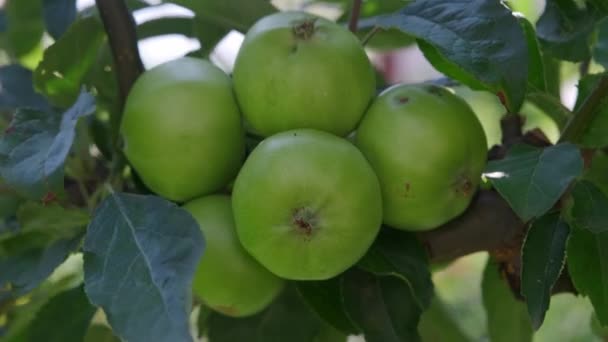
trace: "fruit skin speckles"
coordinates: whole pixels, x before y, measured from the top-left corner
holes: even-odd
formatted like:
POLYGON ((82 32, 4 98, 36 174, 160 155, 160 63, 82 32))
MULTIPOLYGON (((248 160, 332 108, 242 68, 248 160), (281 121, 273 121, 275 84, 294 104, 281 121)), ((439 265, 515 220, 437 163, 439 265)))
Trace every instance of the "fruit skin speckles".
POLYGON ((506 106, 506 97, 504 93, 505 92, 500 91, 497 93, 497 97, 498 97, 500 101, 503 106, 506 106))
POLYGON ((411 184, 408 182, 406 182, 403 187, 403 197, 407 198, 408 196, 409 198, 411 188, 411 184))

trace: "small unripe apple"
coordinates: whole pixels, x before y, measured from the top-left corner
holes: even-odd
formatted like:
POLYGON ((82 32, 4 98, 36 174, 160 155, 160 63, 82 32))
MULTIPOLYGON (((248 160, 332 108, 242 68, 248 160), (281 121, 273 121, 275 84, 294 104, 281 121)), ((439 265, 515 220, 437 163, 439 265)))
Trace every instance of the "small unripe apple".
POLYGON ((193 200, 184 205, 185 209, 191 213, 198 223, 205 237, 206 247, 195 274, 193 282, 193 293, 212 309, 227 315, 237 317, 251 315, 265 308, 282 290, 284 281, 267 270, 250 256, 243 248, 238 239, 234 223, 230 197, 223 195, 213 195, 193 200))
POLYGON ((231 80, 222 70, 207 61, 193 58, 180 58, 155 67, 145 72, 135 83, 127 99, 121 128, 124 141, 124 153, 145 184, 153 191, 170 200, 184 201, 217 191, 233 179, 242 163, 244 155, 244 132, 239 111, 232 90, 231 80))

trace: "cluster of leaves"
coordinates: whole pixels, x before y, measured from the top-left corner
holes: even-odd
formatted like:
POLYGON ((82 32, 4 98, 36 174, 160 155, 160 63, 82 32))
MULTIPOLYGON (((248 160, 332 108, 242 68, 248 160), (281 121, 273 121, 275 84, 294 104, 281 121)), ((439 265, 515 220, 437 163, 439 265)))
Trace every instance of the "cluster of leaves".
MULTIPOLYGON (((143 190, 135 175, 130 174, 120 151, 118 133, 121 105, 106 32, 95 7, 77 13, 74 0, 10 0, 0 12, 0 48, 6 61, 0 68, 0 113, 6 126, 8 114, 14 114, 0 141, 0 210, 0 323, 0 337, 7 341, 47 340, 56 341, 105 340, 114 334, 127 341, 190 341, 190 281, 205 244, 195 220, 177 205, 155 196, 126 193, 143 190), (72 252, 84 255, 84 276, 59 277, 57 269, 72 252), (97 307, 101 307, 113 332, 98 323, 97 307)), ((586 115, 590 127, 545 149, 518 143, 509 149, 505 158, 489 163, 485 176, 529 228, 523 247, 520 293, 526 304, 517 300, 493 263, 488 263, 483 280, 484 303, 488 311, 488 329, 492 340, 530 340, 534 329, 542 325, 554 285, 565 266, 577 291, 591 299, 600 323, 608 326, 608 159, 602 150, 608 145, 606 130, 608 109, 601 100, 591 107, 593 94, 606 93, 606 73, 581 77, 577 103, 573 112, 562 106, 555 85, 559 80, 558 60, 588 64, 592 61, 608 69, 608 8, 600 1, 549 0, 536 26, 496 0, 440 1, 365 1, 358 34, 376 33, 377 48, 417 44, 431 64, 449 78, 470 87, 499 95, 508 113, 518 113, 526 100, 538 105, 565 131, 586 115)), ((431 340, 438 324, 456 341, 467 340, 442 314, 441 305, 434 298, 427 254, 414 235, 385 229, 367 255, 352 269, 330 281, 293 283, 277 301, 261 313, 244 319, 233 319, 216 314, 199 305, 198 329, 212 341, 344 341, 347 335, 361 334, 370 342, 431 340)), ((231 29, 244 32, 259 18, 277 10, 266 0, 178 0, 168 1, 193 10, 194 17, 162 17, 137 25, 138 39, 175 33, 199 39, 202 47, 191 54, 204 58, 231 29)), ((331 0, 346 10, 342 21, 347 21, 351 1, 331 0)), ((131 11, 150 6, 143 1, 127 0, 131 11)))

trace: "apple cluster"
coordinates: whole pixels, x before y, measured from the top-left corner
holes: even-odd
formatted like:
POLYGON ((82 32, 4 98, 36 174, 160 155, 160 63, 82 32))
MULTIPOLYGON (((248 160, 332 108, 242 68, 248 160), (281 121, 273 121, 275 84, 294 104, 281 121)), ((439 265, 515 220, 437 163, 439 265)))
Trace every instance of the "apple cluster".
POLYGON ((261 19, 250 29, 238 54, 232 78, 208 61, 188 57, 171 61, 146 71, 135 84, 127 100, 121 128, 124 140, 124 152, 131 165, 150 189, 168 199, 181 203, 196 219, 205 235, 207 246, 194 278, 193 290, 210 308, 231 316, 246 316, 262 310, 279 294, 286 280, 321 280, 334 277, 355 264, 372 245, 381 227, 414 231, 433 229, 461 214, 469 204, 478 186, 486 155, 485 134, 475 115, 466 103, 447 89, 432 85, 396 85, 377 95, 374 70, 360 41, 344 27, 331 21, 302 12, 281 12, 261 19), (262 141, 246 156, 245 132, 264 137, 262 141), (231 195, 219 194, 231 185, 231 195))

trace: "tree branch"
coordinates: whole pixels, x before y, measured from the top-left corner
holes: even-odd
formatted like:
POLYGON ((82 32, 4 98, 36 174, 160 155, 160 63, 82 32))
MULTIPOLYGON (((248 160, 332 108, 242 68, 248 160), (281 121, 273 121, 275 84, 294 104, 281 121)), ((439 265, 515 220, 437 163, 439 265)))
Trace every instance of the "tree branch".
POLYGON ((110 125, 112 130, 111 139, 112 147, 114 151, 111 169, 110 182, 120 184, 120 175, 127 160, 121 150, 120 143, 120 126, 125 103, 128 95, 133 85, 137 79, 144 71, 144 67, 139 53, 135 22, 123 0, 96 0, 96 4, 108 38, 112 53, 114 62, 115 74, 117 78, 119 87, 119 103, 110 120, 110 125))
POLYGON ((518 143, 522 141, 523 135, 523 120, 522 116, 516 113, 508 113, 501 119, 500 123, 502 134, 502 145, 507 149, 513 145, 518 143))
POLYGON ((590 67, 591 62, 591 58, 588 58, 586 59, 580 63, 579 68, 579 74, 580 78, 584 77, 584 76, 588 75, 590 67))
POLYGON ((362 0, 353 0, 352 8, 349 23, 349 30, 354 33, 357 32, 358 28, 358 23, 360 15, 361 10, 362 0))
POLYGON ((444 262, 479 251, 497 251, 512 248, 519 250, 518 242, 525 233, 525 225, 516 215, 505 200, 496 192, 492 190, 480 190, 463 215, 445 224, 440 228, 419 234, 419 238, 423 241, 431 260, 435 262, 444 262))
POLYGON ((122 0, 96 0, 97 7, 110 43, 119 84, 120 98, 120 111, 121 111, 127 96, 132 86, 144 69, 139 53, 138 49, 135 23, 124 1, 122 0))
POLYGON ((582 136, 594 118, 596 113, 596 111, 608 94, 608 76, 603 76, 592 93, 587 97, 582 105, 567 124, 563 131, 559 141, 562 142, 566 141, 575 142, 582 136))
MULTIPOLYGON (((418 237, 426 248, 431 262, 446 262, 475 252, 486 251, 500 264, 515 295, 520 297, 521 253, 521 249, 527 229, 527 225, 519 219, 506 201, 495 190, 480 190, 466 211, 459 217, 434 230, 419 233, 418 237)), ((553 293, 564 292, 576 292, 566 267, 553 287, 553 293)))

